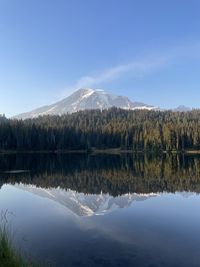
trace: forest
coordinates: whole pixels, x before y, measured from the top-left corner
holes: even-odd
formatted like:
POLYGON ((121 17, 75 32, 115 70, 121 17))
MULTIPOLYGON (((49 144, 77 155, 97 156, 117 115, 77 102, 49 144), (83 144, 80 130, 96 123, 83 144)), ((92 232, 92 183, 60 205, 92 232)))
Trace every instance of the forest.
POLYGON ((82 154, 67 154, 31 153, 27 154, 21 153, 14 153, 0 156, 0 188, 5 184, 30 184, 40 188, 61 188, 65 190, 70 189, 80 193, 91 194, 95 194, 108 193, 113 196, 123 195, 129 193, 137 193, 178 192, 193 192, 200 193, 200 155, 195 156, 180 154, 169 155, 169 154, 158 155, 134 154, 106 155, 100 154, 96 155, 82 154), (30 170, 23 173, 15 173, 11 170, 30 170))
POLYGON ((88 110, 60 116, 41 116, 37 118, 24 120, 8 119, 4 116, 0 116, 0 151, 8 150, 17 151, 48 151, 71 150, 109 149, 117 148, 123 150, 144 151, 175 151, 196 150, 200 150, 200 110, 193 110, 189 112, 156 111, 138 110, 132 111, 115 108, 105 110, 88 110))

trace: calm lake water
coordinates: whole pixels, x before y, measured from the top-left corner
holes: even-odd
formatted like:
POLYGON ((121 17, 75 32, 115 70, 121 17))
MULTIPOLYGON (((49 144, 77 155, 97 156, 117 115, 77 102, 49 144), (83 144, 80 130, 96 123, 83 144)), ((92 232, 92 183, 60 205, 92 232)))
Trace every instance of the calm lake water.
POLYGON ((166 156, 161 157, 122 155, 100 155, 96 156, 80 155, 67 155, 29 154, 27 155, 8 155, 0 156, 0 210, 10 212, 7 216, 12 226, 15 241, 25 255, 42 262, 50 262, 52 266, 83 266, 87 267, 92 266, 145 266, 151 267, 164 266, 186 266, 191 267, 200 265, 200 156, 166 156))

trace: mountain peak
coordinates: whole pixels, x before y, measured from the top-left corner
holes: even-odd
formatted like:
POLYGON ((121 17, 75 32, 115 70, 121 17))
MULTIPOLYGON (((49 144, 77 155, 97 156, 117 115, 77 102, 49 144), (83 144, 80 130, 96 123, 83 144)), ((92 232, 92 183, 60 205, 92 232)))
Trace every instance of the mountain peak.
POLYGON ((99 109, 101 110, 110 108, 115 107, 128 110, 143 109, 151 110, 156 109, 156 107, 142 103, 138 102, 132 102, 128 97, 111 94, 102 89, 84 88, 80 88, 70 95, 62 100, 51 105, 42 107, 32 111, 15 116, 15 118, 20 119, 33 118, 44 115, 59 115, 76 112, 82 110, 88 110, 99 109))
POLYGON ((80 89, 76 89, 75 92, 82 92, 89 93, 89 92, 93 93, 95 90, 96 89, 88 88, 78 88, 80 89))
POLYGON ((108 94, 104 89, 96 88, 95 89, 91 88, 80 88, 81 89, 77 89, 75 92, 81 93, 85 94, 89 96, 95 93, 98 94, 108 94))

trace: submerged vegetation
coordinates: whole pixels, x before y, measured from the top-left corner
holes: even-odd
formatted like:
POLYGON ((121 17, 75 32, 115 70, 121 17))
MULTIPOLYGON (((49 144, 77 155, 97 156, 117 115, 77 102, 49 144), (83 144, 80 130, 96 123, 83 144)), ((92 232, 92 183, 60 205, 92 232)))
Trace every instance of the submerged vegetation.
POLYGON ((7 119, 1 116, 0 123, 0 150, 34 151, 78 150, 103 149, 109 149, 118 148, 123 150, 144 151, 171 151, 200 150, 200 110, 194 110, 190 112, 153 111, 139 110, 131 111, 112 108, 112 109, 100 111, 101 110, 81 111, 76 113, 59 116, 44 116, 33 119, 29 119, 22 121, 7 119))

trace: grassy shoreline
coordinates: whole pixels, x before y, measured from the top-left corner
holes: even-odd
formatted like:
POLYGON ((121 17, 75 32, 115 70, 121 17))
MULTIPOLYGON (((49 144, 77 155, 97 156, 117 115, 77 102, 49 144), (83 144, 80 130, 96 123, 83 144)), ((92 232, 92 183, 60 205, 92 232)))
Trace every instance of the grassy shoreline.
POLYGON ((27 265, 23 259, 22 258, 20 254, 14 247, 12 243, 11 236, 8 230, 8 228, 6 224, 2 223, 0 226, 0 266, 3 267, 23 267, 34 266, 32 265, 27 265))
POLYGON ((18 248, 15 247, 14 242, 14 237, 12 233, 12 228, 11 230, 10 224, 7 220, 8 211, 6 211, 0 213, 1 218, 0 223, 0 267, 39 267, 44 266, 37 263, 36 263, 30 259, 27 258, 27 259, 23 257, 18 248))

